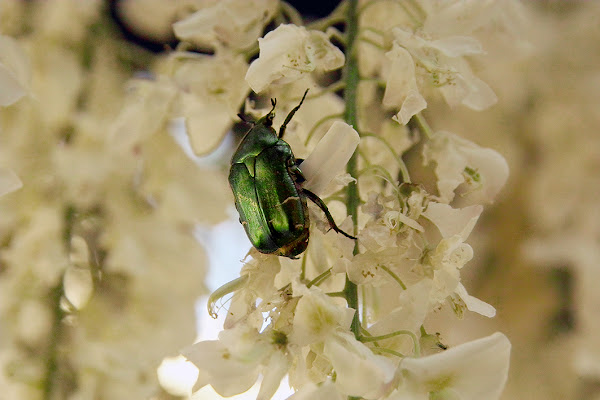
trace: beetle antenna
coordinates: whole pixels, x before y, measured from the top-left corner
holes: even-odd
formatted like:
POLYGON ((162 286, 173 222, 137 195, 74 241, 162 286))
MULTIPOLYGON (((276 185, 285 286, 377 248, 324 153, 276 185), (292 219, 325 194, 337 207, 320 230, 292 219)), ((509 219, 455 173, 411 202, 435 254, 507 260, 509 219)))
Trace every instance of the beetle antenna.
POLYGON ((348 234, 340 229, 336 224, 332 216, 323 200, 314 193, 304 188, 303 187, 302 192, 312 201, 324 212, 330 226, 334 231, 343 235, 351 239, 356 240, 357 238, 348 234))
POLYGON ((284 135, 287 124, 289 123, 294 115, 298 110, 301 106, 306 97, 309 90, 307 88, 299 104, 294 108, 290 111, 280 129, 278 137, 281 139, 284 135))

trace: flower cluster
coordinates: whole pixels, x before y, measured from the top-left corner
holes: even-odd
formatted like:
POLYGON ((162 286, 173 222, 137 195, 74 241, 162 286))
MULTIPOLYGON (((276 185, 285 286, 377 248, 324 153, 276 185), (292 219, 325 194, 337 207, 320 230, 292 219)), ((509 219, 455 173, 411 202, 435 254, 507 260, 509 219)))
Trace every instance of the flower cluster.
MULTIPOLYGON (((285 138, 299 158, 309 158, 300 167, 311 190, 324 198, 341 229, 356 232, 356 241, 335 232, 316 207, 309 206, 311 224, 309 249, 295 259, 249 251, 239 278, 218 289, 209 300, 209 313, 216 314, 216 303, 231 293, 225 325, 217 340, 200 341, 182 352, 200 370, 196 387, 210 385, 223 397, 245 392, 262 377, 258 399, 271 399, 285 375, 296 393, 290 399, 322 399, 356 397, 368 399, 499 398, 507 377, 510 343, 501 332, 447 349, 438 334, 427 331, 428 321, 441 310, 450 309, 459 317, 469 310, 487 317, 495 316, 495 308, 468 293, 461 279, 461 271, 474 255, 467 241, 484 207, 493 201, 508 178, 508 166, 501 154, 443 130, 432 132, 421 113, 427 106, 426 98, 439 92, 450 106, 462 105, 481 111, 497 101, 492 89, 474 74, 468 58, 485 52, 473 32, 501 22, 505 8, 496 2, 466 6, 460 2, 408 2, 406 7, 393 2, 372 1, 357 5, 345 1, 328 19, 305 26, 284 23, 258 38, 259 55, 248 67, 244 78, 255 93, 278 99, 275 126, 281 125, 286 112, 296 105, 306 87, 310 93, 290 123, 285 138), (344 174, 343 167, 356 144, 339 129, 342 120, 352 123, 361 140, 349 174, 344 174), (353 12, 359 17, 358 34, 352 39, 348 26, 343 34, 328 25, 350 20, 353 12), (358 90, 358 101, 339 97, 336 92, 358 90), (344 54, 338 46, 350 47, 355 39, 357 54, 344 54), (353 62, 360 72, 357 81, 347 76, 353 62), (468 24, 457 26, 457 17, 469 12, 468 24), (340 81, 329 71, 344 69, 340 81)), ((181 39, 211 40, 218 56, 239 48, 238 41, 224 40, 218 27, 192 26, 195 16, 174 25, 181 39)), ((246 102, 245 111, 259 118, 267 113, 266 103, 246 102)), ((201 10, 196 15, 213 15, 231 1, 201 10)))
POLYGON ((150 121, 145 113, 166 108, 159 96, 136 108, 142 100, 124 96, 125 83, 132 76, 132 66, 148 70, 153 57, 122 41, 110 27, 108 13, 100 1, 54 0, 34 2, 6 1, 2 3, 2 35, 0 39, 0 87, 2 122, 0 157, 0 194, 19 189, 2 197, 0 204, 0 305, 0 383, 4 397, 14 399, 62 398, 67 399, 109 399, 146 398, 160 390, 155 370, 164 356, 173 355, 195 337, 194 306, 197 297, 204 289, 205 253, 194 237, 195 223, 216 223, 223 215, 227 188, 222 178, 206 180, 197 177, 216 173, 193 164, 168 132, 168 120, 159 116, 150 121), (124 125, 121 109, 139 126, 124 125), (199 204, 195 199, 210 190, 213 197, 199 204), (145 134, 135 142, 130 136, 145 134))
MULTIPOLYGON (((508 178, 508 165, 499 153, 443 129, 432 130, 427 121, 439 126, 435 107, 482 111, 499 100, 480 76, 476 62, 485 63, 485 43, 477 35, 483 31, 511 32, 519 6, 516 1, 411 0, 407 1, 345 0, 327 17, 307 24, 290 4, 276 0, 208 0, 108 2, 117 12, 99 0, 54 0, 25 2, 5 0, 0 17, 0 135, 0 316, 0 385, 10 398, 120 399, 183 396, 183 391, 159 386, 155 371, 162 358, 180 352, 198 369, 197 387, 210 385, 223 397, 242 393, 260 381, 258 399, 271 399, 286 376, 294 393, 289 399, 499 399, 507 378, 511 343, 499 332, 472 341, 443 339, 432 320, 443 313, 459 318, 469 312, 492 318, 496 308, 467 292, 463 271, 475 255, 469 241, 484 207, 493 202, 508 178), (218 339, 191 344, 194 333, 193 302, 205 289, 205 252, 193 235, 196 225, 215 223, 224 218, 226 204, 234 204, 226 186, 228 157, 208 166, 196 158, 214 151, 241 116, 245 120, 262 117, 275 108, 274 127, 288 123, 284 139, 292 148, 299 165, 289 165, 302 201, 315 193, 326 205, 301 207, 311 222, 308 249, 294 259, 249 250, 239 277, 211 294, 208 310, 213 316, 225 295, 227 318, 218 339), (109 18, 133 12, 144 2, 159 37, 175 37, 180 43, 156 55, 124 41, 109 18), (304 99, 291 121, 284 119, 304 99), (339 234, 331 219, 352 236, 339 234)), ((119 23, 134 32, 144 18, 137 15, 119 23)))

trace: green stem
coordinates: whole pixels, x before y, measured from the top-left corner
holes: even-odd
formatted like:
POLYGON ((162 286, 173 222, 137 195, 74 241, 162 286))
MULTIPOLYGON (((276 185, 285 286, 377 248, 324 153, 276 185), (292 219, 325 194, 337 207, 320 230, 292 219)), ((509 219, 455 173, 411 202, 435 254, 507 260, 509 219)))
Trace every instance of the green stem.
POLYGON ((325 18, 319 19, 306 25, 307 29, 319 30, 324 31, 329 27, 335 25, 335 24, 344 22, 346 13, 347 12, 346 7, 347 1, 342 1, 333 11, 330 15, 325 18))
MULTIPOLYGON (((346 83, 344 94, 345 106, 344 115, 344 119, 346 123, 356 128, 358 127, 357 108, 357 91, 360 78, 357 57, 355 50, 355 45, 358 34, 358 0, 348 0, 346 11, 346 62, 343 72, 343 78, 346 83)), ((358 290, 356 285, 346 275, 346 283, 344 289, 348 306, 356 311, 351 324, 351 329, 357 339, 360 337, 360 324, 358 310, 358 290)), ((347 187, 346 199, 347 213, 352 217, 355 236, 357 233, 357 215, 359 200, 358 188, 355 182, 351 182, 347 187)), ((352 177, 356 177, 357 169, 357 154, 356 151, 347 164, 347 171, 352 177)), ((354 253, 358 254, 358 244, 355 244, 354 253)))
POLYGON ((404 182, 411 183, 410 178, 408 170, 401 156, 397 154, 389 142, 385 139, 378 135, 370 133, 363 133, 360 138, 368 137, 373 138, 378 140, 388 149, 395 159, 399 165, 399 168, 404 182))
POLYGON ((400 358, 405 358, 405 356, 401 353, 390 349, 379 347, 375 347, 371 349, 373 352, 384 353, 390 354, 400 358))
POLYGON ((330 268, 316 277, 306 285, 308 289, 309 288, 315 285, 317 286, 325 280, 331 276, 331 268, 330 268))
POLYGON ((395 273, 385 266, 383 265, 379 265, 379 267, 389 274, 402 288, 404 290, 408 289, 407 288, 405 284, 402 281, 395 273))
POLYGON ((361 336, 360 341, 364 343, 367 342, 374 342, 387 339, 398 336, 402 335, 406 335, 410 337, 413 341, 414 353, 415 358, 420 356, 420 350, 419 341, 416 335, 412 331, 406 330, 399 330, 388 334, 377 336, 361 336))
MULTIPOLYGON (((43 400, 57 399, 56 386, 60 378, 59 373, 59 361, 58 354, 63 335, 63 320, 66 315, 66 313, 61 306, 61 301, 64 291, 63 279, 61 275, 60 282, 49 292, 49 302, 52 306, 52 310, 53 316, 46 357, 45 374, 42 384, 43 400)), ((70 205, 64 210, 63 243, 65 251, 68 255, 71 250, 71 240, 73 235, 73 231, 77 216, 77 211, 74 206, 70 205)))
POLYGON ((431 128, 421 113, 418 113, 413 116, 414 121, 416 124, 419 130, 425 135, 427 139, 431 138, 433 134, 433 132, 431 128))
POLYGON ((43 398, 45 400, 57 398, 56 394, 55 385, 58 381, 59 377, 59 366, 58 355, 59 347, 63 334, 63 320, 65 313, 61 307, 61 300, 64 290, 61 278, 61 283, 51 290, 49 295, 50 303, 53 307, 53 321, 49 339, 49 346, 47 351, 45 369, 45 376, 42 384, 43 398))
POLYGON ((280 4, 281 10, 284 15, 288 17, 289 21, 293 24, 299 26, 303 26, 304 24, 301 14, 291 5, 285 1, 281 1, 280 4))
POLYGON ((343 116, 342 114, 334 114, 322 118, 316 122, 314 126, 311 129, 308 134, 304 144, 307 146, 313 135, 320 126, 326 122, 333 119, 339 118, 343 116))

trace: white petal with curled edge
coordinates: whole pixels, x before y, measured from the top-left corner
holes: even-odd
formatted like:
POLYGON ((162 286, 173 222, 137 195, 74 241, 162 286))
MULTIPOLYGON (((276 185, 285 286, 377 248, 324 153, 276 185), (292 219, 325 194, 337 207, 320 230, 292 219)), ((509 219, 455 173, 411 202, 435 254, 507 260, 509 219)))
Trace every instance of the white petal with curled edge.
POLYGON ((465 241, 474 227, 480 215, 483 210, 483 206, 479 205, 470 206, 460 209, 456 209, 447 204, 434 202, 430 202, 426 211, 421 214, 435 224, 444 238, 448 238, 455 235, 459 235, 465 241))
POLYGON ((468 310, 490 318, 492 318, 496 315, 496 311, 494 307, 487 303, 475 297, 468 294, 465 287, 459 282, 455 291, 463 301, 467 307, 468 310))
POLYGON ((13 171, 8 169, 0 168, 0 197, 8 193, 15 191, 23 186, 21 181, 18 177, 13 171))
POLYGON ((416 90, 412 90, 408 92, 400 110, 392 119, 400 124, 405 125, 409 122, 412 117, 427 107, 427 103, 421 94, 416 90))
POLYGON ((406 124, 412 116, 421 111, 427 107, 427 103, 418 90, 415 74, 415 63, 409 52, 395 43, 393 49, 385 55, 391 62, 386 83, 386 90, 384 94, 383 102, 384 106, 392 108, 400 108, 399 112, 393 119, 402 124, 406 124))
POLYGON ((305 176, 306 180, 303 187, 317 194, 322 193, 333 179, 339 174, 343 173, 343 169, 348 162, 360 142, 360 138, 357 132, 349 125, 337 120, 319 142, 311 154, 300 164, 300 168, 305 176))

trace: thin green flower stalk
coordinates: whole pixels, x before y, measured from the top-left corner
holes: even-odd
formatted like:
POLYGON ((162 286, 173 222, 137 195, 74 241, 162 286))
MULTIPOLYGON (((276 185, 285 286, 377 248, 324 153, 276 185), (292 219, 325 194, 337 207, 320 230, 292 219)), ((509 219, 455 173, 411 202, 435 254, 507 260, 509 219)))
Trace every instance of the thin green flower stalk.
MULTIPOLYGON (((351 0, 347 2, 346 19, 346 63, 343 72, 343 78, 345 82, 344 97, 345 105, 344 118, 345 122, 351 126, 358 127, 357 104, 357 100, 359 77, 357 55, 355 51, 355 43, 359 30, 358 13, 357 9, 358 5, 358 0, 351 0)), ((344 290, 348 304, 348 307, 355 310, 355 314, 351 325, 351 329, 357 339, 360 337, 360 326, 358 304, 358 287, 347 277, 344 290)), ((346 202, 347 212, 352 218, 354 231, 355 235, 357 233, 358 219, 357 211, 359 200, 358 186, 355 182, 351 182, 347 188, 347 198, 346 202)), ((357 154, 355 153, 348 163, 346 169, 349 175, 353 177, 357 175, 357 154)), ((355 245, 354 254, 358 253, 358 245, 355 245)))

